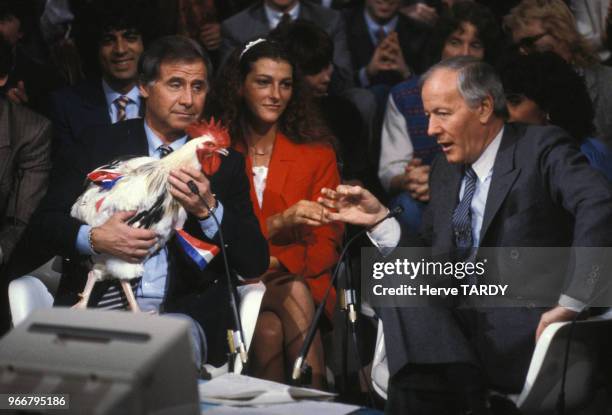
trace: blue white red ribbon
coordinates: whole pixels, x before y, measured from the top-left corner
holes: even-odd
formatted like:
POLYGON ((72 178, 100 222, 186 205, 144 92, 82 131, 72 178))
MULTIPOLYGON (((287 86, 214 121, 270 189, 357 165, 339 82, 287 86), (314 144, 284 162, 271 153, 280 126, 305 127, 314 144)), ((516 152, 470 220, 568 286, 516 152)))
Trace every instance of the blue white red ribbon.
POLYGON ((182 230, 177 230, 177 237, 180 244, 190 259, 192 259, 201 271, 206 267, 219 252, 219 247, 213 244, 207 243, 196 238, 188 234, 188 233, 181 229, 182 230))
POLYGON ((122 178, 122 174, 107 170, 96 170, 88 174, 88 179, 99 186, 106 190, 110 190, 114 186, 116 182, 122 178))

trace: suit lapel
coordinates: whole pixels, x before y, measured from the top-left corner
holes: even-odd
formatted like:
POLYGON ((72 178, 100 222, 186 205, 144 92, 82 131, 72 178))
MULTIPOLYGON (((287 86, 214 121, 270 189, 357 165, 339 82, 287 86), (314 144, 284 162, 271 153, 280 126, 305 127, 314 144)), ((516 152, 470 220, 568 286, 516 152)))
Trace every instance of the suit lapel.
POLYGON ((355 62, 361 66, 366 65, 373 54, 376 47, 372 42, 362 9, 359 9, 359 13, 355 16, 355 20, 351 31, 353 39, 350 43, 356 45, 360 45, 355 51, 355 62))
POLYGON ((278 133, 276 139, 272 155, 270 162, 265 191, 263 197, 262 212, 265 218, 280 210, 275 205, 281 201, 287 203, 283 196, 286 180, 291 170, 292 165, 295 160, 295 153, 293 150, 293 144, 283 134, 278 133))
POLYGON ((86 82, 80 92, 83 106, 90 114, 91 118, 91 125, 107 125, 111 124, 111 120, 106 101, 106 98, 102 89, 101 80, 86 82))
POLYGON ((251 34, 247 39, 248 41, 251 37, 260 36, 265 36, 270 30, 269 22, 268 21, 263 4, 259 5, 250 9, 250 14, 251 18, 247 25, 250 26, 251 34))
POLYGON ((520 172, 520 169, 514 167, 514 158, 517 136, 516 126, 506 124, 505 129, 499 149, 495 160, 490 188, 487 197, 480 235, 480 241, 484 241, 484 238, 493 220, 520 172))

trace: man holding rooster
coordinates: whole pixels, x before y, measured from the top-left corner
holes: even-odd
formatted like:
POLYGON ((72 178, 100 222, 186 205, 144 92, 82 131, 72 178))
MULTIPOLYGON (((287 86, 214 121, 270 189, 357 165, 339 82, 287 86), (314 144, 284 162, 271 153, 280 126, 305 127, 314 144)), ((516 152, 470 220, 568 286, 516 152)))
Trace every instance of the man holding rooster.
MULTIPOLYGON (((155 249, 161 236, 154 230, 171 212, 160 209, 154 212, 118 211, 99 226, 90 226, 72 217, 69 211, 82 190, 82 182, 88 173, 112 160, 127 156, 148 156, 156 160, 179 151, 188 139, 185 129, 200 119, 208 90, 209 59, 195 42, 179 36, 168 36, 155 41, 140 58, 140 94, 146 101, 145 119, 136 119, 85 132, 88 138, 63 152, 55 167, 50 188, 37 217, 37 226, 46 243, 64 258, 64 271, 56 298, 56 305, 72 305, 78 301, 91 265, 87 259, 105 255, 132 264, 143 263, 142 279, 131 280, 139 308, 146 311, 184 315, 192 321, 196 363, 223 364, 227 348, 225 332, 232 324, 223 261, 220 254, 203 270, 199 269, 181 248, 177 237, 173 236, 159 250, 155 249), (142 226, 145 214, 148 225, 142 226)), ((268 247, 251 208, 248 179, 244 173, 244 159, 230 148, 215 166, 217 171, 208 177, 200 170, 186 166, 173 166, 164 181, 157 184, 160 194, 169 192, 167 207, 174 200, 188 213, 183 229, 195 238, 220 247, 220 230, 223 236, 230 265, 243 278, 256 278, 268 268, 268 247)), ((121 308, 125 302, 116 279, 108 279, 96 284, 86 302, 90 307, 121 308)), ((136 197, 146 198, 152 187, 135 186, 129 191, 136 197)), ((104 166, 111 169, 120 165, 120 161, 104 166)), ((160 169, 168 164, 159 159, 160 169)), ((107 202, 98 201, 100 206, 107 202)))

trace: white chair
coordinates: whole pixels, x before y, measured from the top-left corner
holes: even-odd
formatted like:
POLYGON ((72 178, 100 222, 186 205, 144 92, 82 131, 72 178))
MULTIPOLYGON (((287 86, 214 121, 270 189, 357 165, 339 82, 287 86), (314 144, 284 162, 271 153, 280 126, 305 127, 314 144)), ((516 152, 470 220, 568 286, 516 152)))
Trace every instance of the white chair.
POLYGON ((22 321, 32 312, 37 309, 46 308, 51 308, 53 304, 53 297, 41 280, 33 276, 24 276, 12 281, 9 285, 9 300, 13 326, 17 326, 22 321))
MULTIPOLYGON (((522 392, 518 395, 506 395, 505 397, 515 403, 518 409, 527 414, 554 413, 560 388, 564 357, 570 322, 550 324, 543 332, 534 350, 522 392)), ((569 363, 566 376, 565 399, 567 411, 586 405, 593 399, 593 383, 597 376, 602 371, 601 356, 608 353, 612 344, 612 309, 603 315, 577 322, 574 328, 570 349, 569 363)), ((378 332, 371 373, 373 389, 383 398, 387 400, 387 393, 389 374, 384 341, 383 323, 379 320, 378 332)))
MULTIPOLYGON (((245 338, 246 348, 248 352, 253 337, 261 303, 265 292, 265 286, 261 281, 254 284, 247 284, 238 287, 238 293, 240 297, 240 301, 239 312, 245 338)), ((229 372, 227 362, 222 367, 215 367, 209 364, 204 365, 208 373, 214 378, 229 372)), ((235 356, 234 367, 233 373, 240 373, 242 370, 242 362, 239 356, 235 356)))

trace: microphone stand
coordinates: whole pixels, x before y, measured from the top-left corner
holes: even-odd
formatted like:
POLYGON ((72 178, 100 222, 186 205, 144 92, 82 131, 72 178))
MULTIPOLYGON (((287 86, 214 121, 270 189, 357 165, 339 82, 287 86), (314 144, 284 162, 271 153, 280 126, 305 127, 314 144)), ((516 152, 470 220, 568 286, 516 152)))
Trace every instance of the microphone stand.
POLYGON ((228 343, 230 351, 228 361, 229 371, 233 371, 234 362, 233 356, 239 354, 244 368, 246 366, 248 359, 244 334, 239 313, 228 261, 223 234, 220 223, 215 214, 205 200, 200 194, 198 189, 194 182, 190 180, 187 184, 191 192, 197 196, 203 202, 217 226, 220 240, 222 256, 224 261, 224 267, 226 276, 229 295, 230 308, 232 312, 236 328, 233 330, 228 330, 228 343))
POLYGON ((398 215, 404 210, 400 207, 396 207, 383 218, 378 221, 368 228, 363 229, 357 233, 347 242, 342 251, 333 273, 329 284, 322 300, 317 309, 310 327, 299 354, 294 364, 292 375, 292 380, 294 384, 299 385, 301 376, 308 370, 303 361, 308 353, 313 340, 326 303, 330 295, 331 289, 334 285, 339 273, 339 269, 346 254, 352 243, 368 231, 374 228, 385 220, 398 215))

